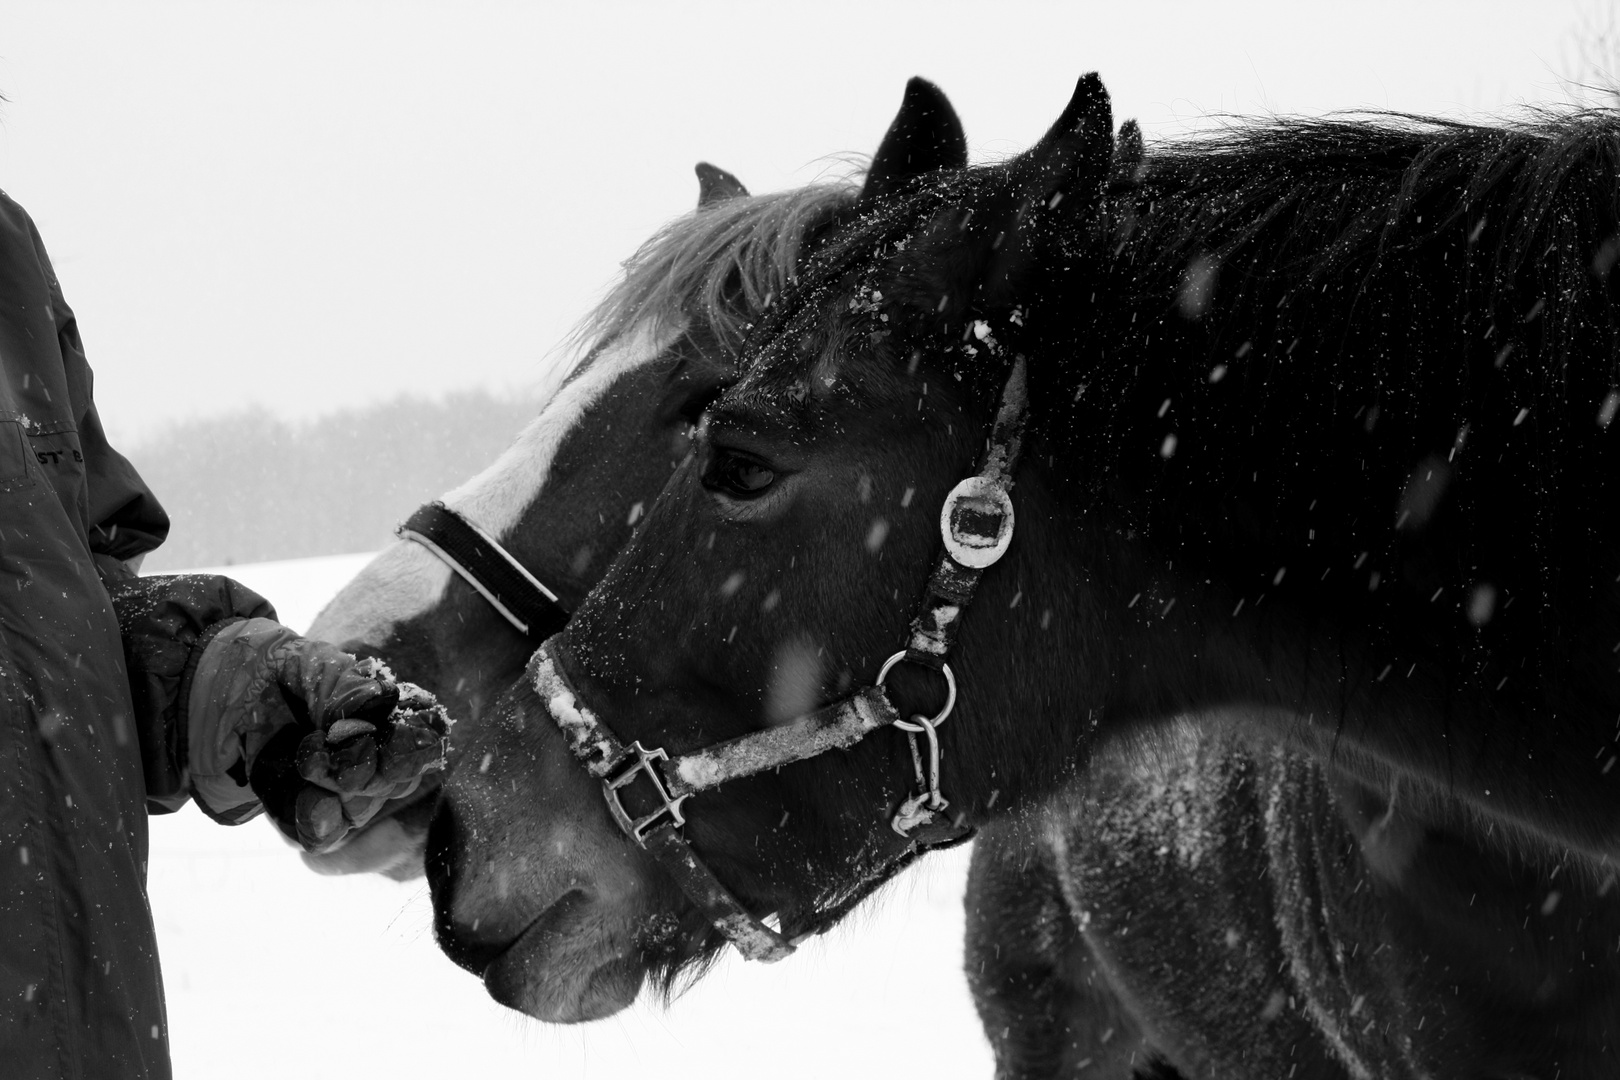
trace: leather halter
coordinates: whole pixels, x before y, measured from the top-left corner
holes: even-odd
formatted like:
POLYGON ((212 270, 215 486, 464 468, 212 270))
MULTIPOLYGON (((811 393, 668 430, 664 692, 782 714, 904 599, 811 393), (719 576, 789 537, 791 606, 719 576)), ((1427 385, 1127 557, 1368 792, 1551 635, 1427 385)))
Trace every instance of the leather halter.
MULTIPOLYGON (((905 853, 858 886, 834 908, 837 915, 854 906, 893 871, 926 850, 962 842, 974 831, 943 813, 948 804, 938 791, 938 745, 933 732, 951 706, 931 720, 919 716, 904 722, 882 686, 888 669, 904 659, 944 673, 954 694, 954 679, 945 661, 983 571, 999 559, 1010 543, 1014 518, 1010 495, 1028 413, 1026 361, 1016 357, 1001 393, 999 409, 977 471, 959 483, 945 499, 940 518, 943 547, 929 579, 924 601, 911 623, 906 648, 889 659, 877 683, 793 721, 676 756, 635 741, 628 746, 584 704, 557 661, 555 639, 545 642, 528 663, 529 678, 577 760, 601 783, 609 811, 626 835, 660 862, 686 894, 745 957, 770 962, 791 954, 797 944, 749 912, 696 856, 678 831, 685 821, 683 806, 691 796, 726 782, 855 745, 873 730, 892 725, 913 733, 926 731, 932 752, 931 788, 905 800, 890 825, 913 842, 905 853), (625 809, 620 791, 637 782, 649 785, 658 809, 636 818, 625 809)), ((924 773, 913 741, 913 754, 920 784, 924 773)))
POLYGON ((538 580, 493 537, 441 502, 435 501, 418 508, 396 531, 396 535, 424 546, 479 592, 518 632, 539 642, 562 630, 570 615, 553 592, 538 580))

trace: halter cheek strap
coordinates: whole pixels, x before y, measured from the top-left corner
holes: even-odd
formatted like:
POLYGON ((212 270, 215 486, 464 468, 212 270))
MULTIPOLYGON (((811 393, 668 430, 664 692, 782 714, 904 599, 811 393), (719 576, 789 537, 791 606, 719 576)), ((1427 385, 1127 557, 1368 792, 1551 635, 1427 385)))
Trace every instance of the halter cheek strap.
POLYGON ((962 614, 972 599, 984 571, 1001 558, 1010 544, 1015 521, 1010 493, 1021 452, 1028 411, 1026 360, 1018 357, 1003 388, 999 409, 977 472, 959 482, 946 497, 941 510, 940 527, 944 547, 929 578, 925 600, 912 620, 904 659, 940 670, 955 641, 962 614))

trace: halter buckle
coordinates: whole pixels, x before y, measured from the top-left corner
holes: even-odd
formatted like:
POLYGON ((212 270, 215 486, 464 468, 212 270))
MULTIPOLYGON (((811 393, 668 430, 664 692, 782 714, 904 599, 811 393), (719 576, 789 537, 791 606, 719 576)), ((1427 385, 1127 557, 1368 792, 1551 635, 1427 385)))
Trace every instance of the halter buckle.
POLYGON ((611 815, 620 828, 639 845, 645 847, 645 838, 651 830, 666 821, 673 827, 685 825, 681 805, 690 795, 672 798, 665 782, 653 762, 669 760, 663 748, 645 749, 638 740, 632 743, 620 769, 602 780, 603 793, 611 815), (643 776, 650 782, 660 804, 658 808, 639 818, 633 817, 622 803, 621 790, 643 776))

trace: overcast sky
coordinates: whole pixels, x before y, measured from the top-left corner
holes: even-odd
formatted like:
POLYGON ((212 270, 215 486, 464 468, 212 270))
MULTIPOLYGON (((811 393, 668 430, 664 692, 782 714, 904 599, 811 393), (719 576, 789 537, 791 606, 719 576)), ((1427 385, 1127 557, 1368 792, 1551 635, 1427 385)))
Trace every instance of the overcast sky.
POLYGON ((913 73, 939 82, 962 113, 977 160, 1021 150, 1057 115, 1081 71, 1100 70, 1121 117, 1139 117, 1151 141, 1223 113, 1308 113, 1370 107, 1464 116, 1507 115, 1516 105, 1567 100, 1566 78, 1590 77, 1596 33, 1614 25, 1613 4, 1595 0, 1207 3, 815 3, 502 4, 473 2, 80 3, 0 0, 0 185, 37 219, 88 345, 101 409, 115 437, 136 438, 170 419, 263 405, 285 416, 305 416, 401 393, 526 386, 638 242, 695 201, 694 161, 712 159, 761 192, 806 182, 841 166, 828 155, 873 150, 913 73))

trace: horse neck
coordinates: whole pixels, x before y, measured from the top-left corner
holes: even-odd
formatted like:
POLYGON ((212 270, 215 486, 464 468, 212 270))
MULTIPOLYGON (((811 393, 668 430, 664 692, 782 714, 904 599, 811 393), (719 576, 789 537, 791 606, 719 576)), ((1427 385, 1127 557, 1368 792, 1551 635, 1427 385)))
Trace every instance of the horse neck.
MULTIPOLYGON (((1022 478, 1016 495, 1028 582, 1050 583, 1052 620, 1044 635, 1005 619, 1006 663, 1034 692, 1000 694, 1002 712, 1037 733, 1024 756, 1047 791, 1084 763, 1092 743, 1189 716, 1260 743, 1292 746, 1382 789, 1396 783, 1448 819, 1476 815, 1493 832, 1602 859, 1620 853, 1620 813, 1603 762, 1613 757, 1620 689, 1614 670, 1612 494, 1616 450, 1592 421, 1607 389, 1613 354, 1595 285, 1562 294, 1528 272, 1476 287, 1475 247, 1509 241, 1521 222, 1482 202, 1443 239, 1309 261, 1309 236, 1260 236, 1197 311, 1179 302, 1196 244, 1145 217, 1097 257, 1101 271, 1053 272, 1031 326, 1032 401, 1058 408, 1026 468, 1047 473, 1048 491, 1022 478), (1455 475, 1434 520, 1402 528, 1395 513, 1431 463, 1455 475), (1467 606, 1476 579, 1499 586, 1496 619, 1483 631, 1467 606), (1513 364, 1557 363, 1556 393, 1541 394, 1513 364), (1538 436, 1515 443, 1522 402, 1534 402, 1538 436), (1485 333, 1515 334, 1516 353, 1485 333), (1291 255, 1267 260, 1261 241, 1291 255), (1510 591, 1521 606, 1502 615, 1510 591)), ((1167 200, 1146 215, 1192 212, 1167 200)))
MULTIPOLYGON (((1280 749, 1309 756, 1350 781, 1380 792, 1403 791, 1405 814, 1472 834, 1479 843, 1521 850, 1572 850, 1593 864, 1616 853, 1611 799, 1584 741, 1572 740, 1570 724, 1527 722, 1527 716, 1465 689, 1432 664, 1393 665, 1361 629, 1328 606, 1251 593, 1240 610, 1231 583, 1204 575, 1150 544, 1105 505, 1078 506, 1051 471, 1037 442, 1017 487, 1018 537, 1005 566, 986 575, 953 659, 974 713, 952 736, 960 759, 988 765, 964 780, 964 800, 993 816, 1033 808, 1072 784, 1098 749, 1188 721, 1206 733, 1228 732, 1256 750, 1280 749)), ((1582 686, 1574 686, 1554 707, 1581 717, 1593 711, 1582 686)))

